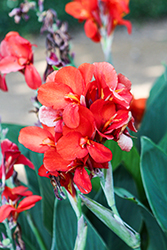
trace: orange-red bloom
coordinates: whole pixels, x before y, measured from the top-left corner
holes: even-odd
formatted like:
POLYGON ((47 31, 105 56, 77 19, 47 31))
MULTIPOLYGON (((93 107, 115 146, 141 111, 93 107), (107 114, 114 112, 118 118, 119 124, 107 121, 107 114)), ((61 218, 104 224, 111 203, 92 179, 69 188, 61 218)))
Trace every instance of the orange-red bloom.
POLYGON ((131 83, 126 77, 121 74, 117 74, 113 66, 106 62, 90 64, 87 63, 80 65, 78 69, 71 66, 64 67, 58 71, 51 73, 47 78, 46 83, 41 86, 38 91, 38 98, 42 105, 39 112, 39 118, 42 124, 42 128, 36 127, 28 127, 24 128, 20 131, 19 140, 24 146, 36 152, 44 153, 44 157, 43 164, 39 170, 39 175, 48 177, 54 179, 67 189, 68 192, 74 195, 73 187, 76 186, 83 193, 89 193, 92 187, 91 180, 96 173, 97 168, 107 168, 107 164, 112 158, 112 152, 102 144, 108 139, 117 141, 122 150, 129 151, 133 145, 127 128, 136 131, 134 127, 134 120, 129 108, 132 100, 131 87, 131 83))
POLYGON ((18 216, 20 212, 27 210, 36 205, 34 204, 42 199, 42 197, 37 195, 32 195, 25 198, 17 205, 16 204, 16 203, 9 204, 5 204, 0 207, 0 222, 3 222, 7 217, 8 219, 12 218, 13 221, 17 221, 18 216))
POLYGON ((5 77, 7 73, 19 71, 23 73, 25 77, 26 82, 29 87, 33 89, 37 89, 42 83, 41 78, 39 74, 33 64, 33 55, 32 46, 30 42, 19 35, 17 32, 11 31, 6 35, 5 39, 1 42, 0 49, 0 72, 5 75, 0 77, 0 87, 3 91, 7 91, 7 86, 5 81, 5 77))
POLYGON ((98 43, 101 39, 102 33, 102 29, 106 29, 108 36, 112 33, 117 25, 124 25, 127 27, 128 33, 131 33, 131 23, 128 21, 123 19, 124 15, 128 14, 129 12, 129 0, 99 0, 101 1, 93 0, 92 1, 86 0, 74 0, 71 2, 66 4, 65 11, 69 14, 80 21, 86 21, 84 27, 86 35, 94 41, 98 43), (107 23, 104 23, 104 19, 105 21, 107 23))

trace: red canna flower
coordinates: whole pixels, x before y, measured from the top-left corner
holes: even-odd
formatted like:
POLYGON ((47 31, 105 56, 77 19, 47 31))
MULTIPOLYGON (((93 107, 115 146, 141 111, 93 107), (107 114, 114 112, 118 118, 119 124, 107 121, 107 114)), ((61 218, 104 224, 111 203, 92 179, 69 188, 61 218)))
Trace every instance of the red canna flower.
POLYGON ((44 153, 43 165, 39 168, 39 175, 50 178, 55 191, 56 196, 60 198, 58 194, 61 186, 64 186, 71 195, 75 196, 74 187, 77 187, 81 192, 87 194, 92 190, 91 179, 98 174, 98 169, 108 167, 108 163, 112 158, 112 152, 102 144, 108 139, 117 141, 122 150, 130 151, 132 143, 128 129, 135 131, 134 122, 130 109, 130 105, 132 100, 131 87, 131 83, 126 77, 121 74, 117 74, 114 68, 111 64, 102 61, 101 63, 85 64, 80 65, 78 69, 71 66, 64 67, 58 71, 55 71, 48 76, 46 83, 41 86, 38 91, 38 98, 42 105, 39 112, 39 118, 43 127, 30 127, 24 128, 20 131, 19 140, 24 146, 36 152, 44 153))
POLYGON ((78 110, 80 104, 85 105, 85 100, 84 95, 87 84, 90 82, 93 76, 93 65, 86 63, 81 65, 78 69, 74 67, 70 66, 65 67, 60 69, 58 72, 54 72, 51 74, 49 76, 46 83, 41 86, 38 91, 38 100, 45 106, 53 108, 58 110, 63 109, 62 115, 64 123, 71 128, 76 128, 79 124, 79 117, 78 110))
POLYGON ((12 221, 16 222, 18 217, 21 212, 29 209, 35 206, 36 202, 40 201, 43 198, 40 196, 36 195, 32 195, 25 198, 18 204, 14 202, 10 201, 11 204, 5 204, 0 207, 0 222, 3 222, 7 217, 9 220, 12 219, 12 221))
POLYGON ((8 201, 9 203, 9 200, 15 201, 20 199, 23 196, 30 196, 34 194, 31 191, 27 190, 28 188, 24 186, 19 186, 12 188, 11 188, 7 186, 6 185, 3 191, 1 197, 2 195, 2 200, 5 196, 7 202, 8 201))
POLYGON ((6 139, 1 142, 2 161, 0 168, 0 178, 1 178, 4 185, 5 181, 5 180, 12 176, 15 164, 23 164, 28 166, 33 169, 34 169, 34 166, 30 160, 23 155, 21 153, 17 145, 7 139, 6 139))
POLYGON ((101 0, 99 1, 95 0, 91 1, 87 0, 74 0, 71 2, 66 4, 65 10, 69 14, 80 21, 86 21, 84 27, 86 35, 91 39, 96 42, 99 42, 104 32, 104 28, 106 29, 108 37, 109 36, 110 36, 114 30, 117 25, 124 25, 128 28, 128 33, 131 33, 131 23, 128 21, 123 19, 123 16, 129 13, 129 0, 101 0))
POLYGON ((5 83, 5 77, 7 73, 19 71, 23 73, 25 77, 26 82, 29 87, 33 89, 36 89, 42 84, 40 75, 39 74, 33 64, 33 55, 32 46, 30 42, 19 35, 17 32, 11 31, 6 35, 5 39, 1 42, 0 49, 0 71, 3 75, 4 74, 2 79, 0 79, 0 88, 5 91, 7 91, 7 87, 5 83))

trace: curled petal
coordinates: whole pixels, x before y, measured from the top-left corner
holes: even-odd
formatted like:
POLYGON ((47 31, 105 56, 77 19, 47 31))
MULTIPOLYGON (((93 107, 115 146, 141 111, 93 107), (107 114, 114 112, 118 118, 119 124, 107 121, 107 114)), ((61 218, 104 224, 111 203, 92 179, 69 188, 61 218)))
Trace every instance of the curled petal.
POLYGON ((34 204, 42 199, 42 197, 37 195, 31 195, 33 196, 29 196, 25 198, 20 202, 18 206, 17 211, 19 213, 23 211, 27 210, 33 207, 34 206, 36 205, 34 204))
POLYGON ((75 171, 74 177, 73 180, 75 184, 76 184, 78 188, 82 193, 87 194, 92 190, 92 186, 91 183, 90 178, 86 170, 82 167, 77 167, 75 171))
POLYGON ((26 64, 24 75, 25 75, 25 79, 27 84, 30 88, 35 90, 41 86, 42 82, 41 78, 38 72, 34 66, 33 64, 28 64, 27 66, 26 64))
POLYGON ((15 164, 23 164, 28 166, 32 169, 36 169, 35 168, 32 162, 27 158, 23 155, 20 155, 17 160, 15 164))

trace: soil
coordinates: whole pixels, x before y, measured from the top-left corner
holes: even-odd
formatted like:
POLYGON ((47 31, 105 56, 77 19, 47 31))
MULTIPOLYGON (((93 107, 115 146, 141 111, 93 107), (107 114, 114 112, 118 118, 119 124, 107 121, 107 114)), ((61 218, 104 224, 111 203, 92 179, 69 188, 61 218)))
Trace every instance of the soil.
MULTIPOLYGON (((116 69, 117 73, 122 73, 132 81, 132 92, 136 98, 142 97, 146 97, 149 95, 149 91, 156 78, 162 74, 164 70, 162 63, 167 63, 167 19, 156 22, 152 22, 141 24, 134 24, 132 34, 128 36, 127 31, 124 27, 122 27, 115 30, 112 48, 113 54, 113 64, 116 69)), ((3 123, 6 122, 28 125, 33 125, 36 120, 35 115, 28 112, 34 108, 32 108, 31 97, 35 95, 33 90, 29 89, 24 80, 24 76, 19 73, 10 73, 6 78, 9 91, 5 92, 0 91, 0 115, 3 123)), ((86 62, 90 63, 104 61, 100 43, 94 43, 86 37, 83 31, 78 31, 72 32, 71 51, 75 53, 75 62, 78 67, 82 63, 86 62)), ((34 59, 36 68, 40 73, 42 77, 46 65, 45 56, 45 40, 43 36, 39 35, 38 37, 32 37, 29 39, 33 44, 37 44, 39 46, 33 50, 35 50, 35 55, 34 59)))

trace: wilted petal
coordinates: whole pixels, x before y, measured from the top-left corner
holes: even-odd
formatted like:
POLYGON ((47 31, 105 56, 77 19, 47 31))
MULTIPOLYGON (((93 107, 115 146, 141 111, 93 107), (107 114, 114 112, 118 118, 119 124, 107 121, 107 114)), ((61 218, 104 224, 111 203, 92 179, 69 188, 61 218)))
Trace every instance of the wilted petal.
POLYGON ((124 135, 126 134, 121 134, 119 140, 117 141, 119 146, 120 146, 121 149, 128 152, 130 151, 133 145, 133 143, 132 139, 128 136, 124 135))

